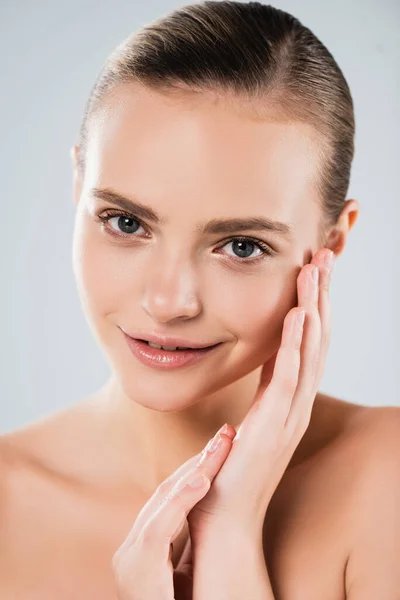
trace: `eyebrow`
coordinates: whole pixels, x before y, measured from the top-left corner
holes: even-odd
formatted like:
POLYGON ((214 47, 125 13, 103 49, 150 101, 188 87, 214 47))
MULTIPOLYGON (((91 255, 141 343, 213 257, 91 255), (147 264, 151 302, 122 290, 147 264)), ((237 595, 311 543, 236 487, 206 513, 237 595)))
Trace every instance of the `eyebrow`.
MULTIPOLYGON (((267 231, 279 233, 289 236, 294 232, 288 224, 271 220, 261 216, 252 216, 252 217, 225 219, 213 219, 202 225, 196 226, 196 232, 206 234, 217 234, 234 233, 240 231, 250 230, 267 231)), ((95 200, 101 200, 116 205, 140 218, 154 223, 159 225, 165 223, 165 220, 156 214, 150 207, 130 198, 124 196, 109 188, 100 188, 94 187, 89 189, 88 195, 95 200)))

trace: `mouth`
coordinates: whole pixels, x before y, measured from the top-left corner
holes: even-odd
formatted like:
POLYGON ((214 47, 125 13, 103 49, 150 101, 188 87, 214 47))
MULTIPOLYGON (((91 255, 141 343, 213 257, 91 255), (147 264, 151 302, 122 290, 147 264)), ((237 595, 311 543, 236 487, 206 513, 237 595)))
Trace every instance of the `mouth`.
POLYGON ((215 347, 220 345, 222 342, 213 345, 201 347, 202 348, 182 347, 178 346, 174 347, 164 346, 158 345, 147 340, 135 338, 131 339, 137 339, 137 341, 142 342, 151 347, 155 349, 159 349, 167 352, 184 351, 197 351, 208 350, 215 347))
POLYGON ((217 348, 224 343, 222 342, 213 345, 194 348, 181 347, 177 346, 161 346, 140 338, 135 338, 125 334, 126 341, 131 351, 136 358, 145 365, 152 368, 161 369, 172 369, 191 366, 195 364, 199 361, 217 351, 217 348))

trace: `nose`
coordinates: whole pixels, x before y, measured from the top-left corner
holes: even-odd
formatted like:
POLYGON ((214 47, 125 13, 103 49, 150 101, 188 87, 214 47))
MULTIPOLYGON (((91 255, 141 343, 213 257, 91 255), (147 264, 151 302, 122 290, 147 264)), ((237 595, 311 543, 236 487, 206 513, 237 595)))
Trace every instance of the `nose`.
POLYGON ((201 304, 199 296, 196 286, 196 279, 193 266, 191 266, 186 262, 179 260, 172 262, 161 261, 153 268, 149 268, 142 300, 142 306, 154 322, 164 323, 177 320, 184 320, 191 319, 199 315, 201 311, 201 304))

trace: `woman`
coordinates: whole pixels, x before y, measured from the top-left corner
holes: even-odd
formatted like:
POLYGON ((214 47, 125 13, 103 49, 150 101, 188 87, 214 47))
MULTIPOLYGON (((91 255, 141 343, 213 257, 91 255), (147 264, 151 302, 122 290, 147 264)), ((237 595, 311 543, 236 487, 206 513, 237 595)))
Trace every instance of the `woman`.
POLYGON ((318 392, 328 351, 330 320, 329 286, 332 264, 342 252, 360 210, 357 200, 346 200, 354 148, 354 115, 350 90, 334 58, 312 32, 289 14, 263 4, 221 1, 184 6, 126 39, 107 60, 88 99, 79 142, 72 150, 76 220, 73 244, 73 266, 84 313, 112 371, 103 387, 75 405, 1 437, 1 497, 0 597, 6 599, 186 599, 396 600, 400 589, 400 480, 398 468, 400 409, 359 406, 318 392), (211 449, 200 452, 219 429, 211 449))

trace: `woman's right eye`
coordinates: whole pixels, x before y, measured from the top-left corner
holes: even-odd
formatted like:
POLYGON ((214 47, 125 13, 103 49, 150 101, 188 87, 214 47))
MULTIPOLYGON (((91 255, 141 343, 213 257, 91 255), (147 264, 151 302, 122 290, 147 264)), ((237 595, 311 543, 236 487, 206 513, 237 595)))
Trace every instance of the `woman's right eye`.
POLYGON ((110 212, 110 211, 98 216, 98 218, 104 225, 105 229, 113 235, 120 237, 132 237, 132 234, 137 232, 138 228, 143 227, 140 221, 132 215, 116 211, 110 212), (110 225, 114 218, 115 220, 115 226, 110 225))

